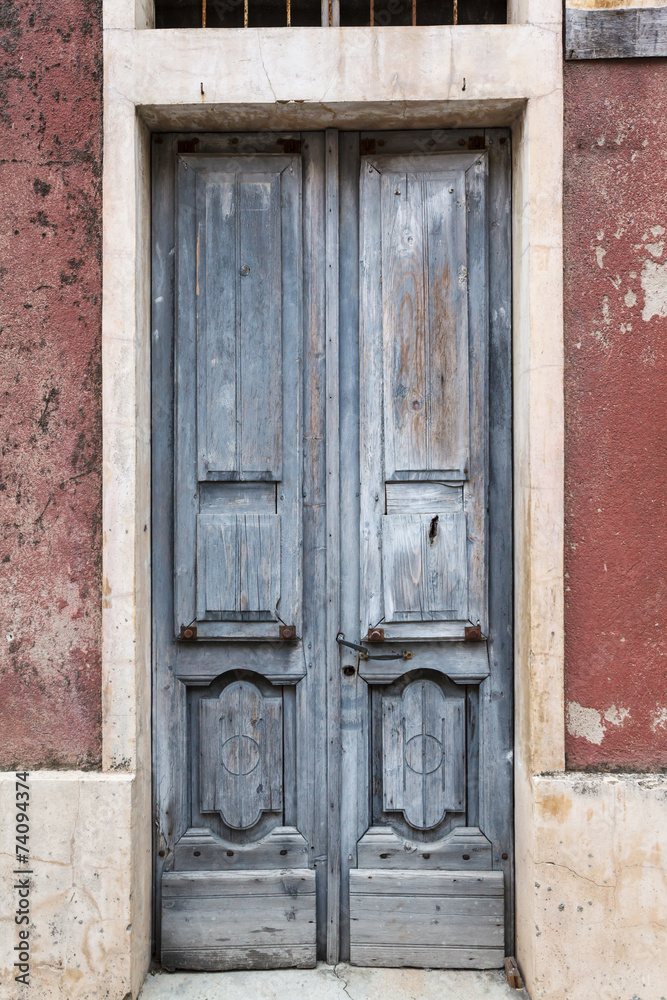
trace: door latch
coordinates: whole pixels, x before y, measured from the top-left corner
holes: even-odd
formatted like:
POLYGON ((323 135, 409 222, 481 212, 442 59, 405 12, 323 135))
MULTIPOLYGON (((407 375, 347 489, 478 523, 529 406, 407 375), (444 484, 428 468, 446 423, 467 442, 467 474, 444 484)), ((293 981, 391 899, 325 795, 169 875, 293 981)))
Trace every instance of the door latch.
POLYGON ((410 651, 406 650, 380 654, 373 653, 365 646, 345 640, 344 633, 339 632, 335 639, 338 644, 354 650, 359 654, 359 658, 363 660, 395 660, 399 659, 408 660, 412 659, 413 655, 410 651))

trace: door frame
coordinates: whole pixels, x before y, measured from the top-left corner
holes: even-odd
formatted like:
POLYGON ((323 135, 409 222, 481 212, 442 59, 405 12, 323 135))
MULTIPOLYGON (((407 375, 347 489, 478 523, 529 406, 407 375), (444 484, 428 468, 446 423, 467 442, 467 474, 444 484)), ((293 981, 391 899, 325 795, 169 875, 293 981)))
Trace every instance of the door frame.
MULTIPOLYGON (((468 718, 469 733, 480 728, 500 740, 503 728, 509 743, 502 759, 484 760, 485 741, 480 739, 480 814, 500 848, 493 867, 505 871, 506 952, 513 952, 514 909, 511 740, 512 698, 512 619, 511 240, 511 146, 509 129, 473 129, 380 131, 320 130, 324 148, 323 202, 317 223, 323 230, 323 320, 326 440, 338 443, 326 452, 325 521, 327 548, 325 579, 326 761, 327 788, 326 915, 318 904, 318 937, 326 933, 326 958, 332 965, 349 952, 348 917, 348 876, 358 837, 364 834, 354 813, 371 794, 367 782, 356 780, 356 796, 343 795, 343 758, 347 763, 347 775, 361 773, 369 762, 357 734, 343 730, 342 718, 367 709, 341 692, 341 650, 334 638, 341 628, 352 636, 358 629, 359 567, 341 577, 341 494, 353 495, 359 472, 358 446, 340 468, 340 370, 345 368, 343 390, 359 398, 358 287, 357 253, 340 254, 342 244, 358 247, 360 139, 374 147, 391 135, 393 148, 413 150, 416 156, 486 148, 489 164, 487 225, 489 294, 489 605, 489 658, 495 666, 481 688, 477 718, 468 718), (354 843, 340 840, 345 830, 354 830, 354 843), (340 283, 339 266, 349 269, 340 283), (345 201, 339 207, 341 190, 345 201)), ((194 152, 191 135, 153 135, 154 204, 167 206, 152 218, 153 245, 163 250, 172 237, 174 200, 163 173, 175 151, 194 152)), ((273 134, 265 132, 256 134, 212 133, 198 137, 199 153, 232 141, 234 153, 262 150, 273 134)), ((158 798, 154 794, 154 935, 158 946, 160 921, 159 886, 165 846, 159 838, 158 798)), ((154 257, 154 275, 160 275, 155 298, 153 325, 156 331, 170 328, 170 294, 158 256, 154 257)), ((169 519, 164 484, 153 492, 153 517, 169 519)), ((169 422, 161 394, 153 392, 153 427, 169 422)), ((168 545, 163 531, 152 533, 163 565, 168 545)), ((153 480, 160 485, 165 455, 154 453, 153 480)), ((160 695, 153 668, 153 738, 160 695)), ((167 356, 160 350, 156 355, 161 371, 152 376, 164 381, 167 356)), ((304 246, 304 274, 317 286, 316 268, 309 267, 304 246)), ((354 511, 343 509, 347 536, 353 528, 354 511)), ((162 655, 160 635, 153 633, 153 657, 162 655)), ((153 788, 161 784, 153 757, 153 788)))

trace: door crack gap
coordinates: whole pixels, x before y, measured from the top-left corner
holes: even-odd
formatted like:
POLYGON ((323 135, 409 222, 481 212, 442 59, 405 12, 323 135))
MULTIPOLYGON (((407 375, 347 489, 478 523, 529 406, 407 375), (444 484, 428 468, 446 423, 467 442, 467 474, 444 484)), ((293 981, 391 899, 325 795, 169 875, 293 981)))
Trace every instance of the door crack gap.
POLYGON ((333 972, 337 979, 342 982, 343 986, 343 990, 346 995, 351 999, 349 1000, 354 1000, 348 990, 347 980, 342 977, 338 972, 339 964, 336 964, 333 968, 333 972))

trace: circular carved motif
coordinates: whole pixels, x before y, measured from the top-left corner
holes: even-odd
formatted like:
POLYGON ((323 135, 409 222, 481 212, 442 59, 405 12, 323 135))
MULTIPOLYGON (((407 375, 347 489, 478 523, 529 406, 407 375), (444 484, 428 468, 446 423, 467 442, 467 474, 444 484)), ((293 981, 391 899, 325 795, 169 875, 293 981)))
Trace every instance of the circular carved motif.
POLYGON ((230 773, 236 775, 246 775, 253 771, 259 762, 259 747, 256 741, 246 735, 238 735, 228 739, 222 746, 221 755, 221 761, 224 768, 230 773))
POLYGON ((408 741, 405 747, 405 760, 408 767, 416 773, 422 774, 435 772, 442 763, 443 752, 441 743, 434 737, 426 734, 421 734, 413 737, 408 741))

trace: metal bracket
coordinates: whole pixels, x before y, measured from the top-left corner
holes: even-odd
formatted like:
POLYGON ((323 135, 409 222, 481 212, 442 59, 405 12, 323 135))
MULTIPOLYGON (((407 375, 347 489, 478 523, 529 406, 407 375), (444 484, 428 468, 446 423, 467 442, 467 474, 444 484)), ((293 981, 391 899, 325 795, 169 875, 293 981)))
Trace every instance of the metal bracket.
POLYGON ((464 633, 466 642, 472 642, 483 641, 487 638, 482 635, 481 626, 478 624, 474 626, 465 627, 464 633))
POLYGON ((197 627, 192 625, 185 625, 181 624, 178 639, 182 641, 193 641, 197 639, 197 627))
POLYGON ((413 658, 413 653, 407 650, 393 652, 382 654, 373 654, 364 646, 359 644, 346 641, 344 635, 341 631, 336 637, 336 642, 340 645, 347 647, 356 651, 362 660, 395 660, 399 659, 408 660, 413 658))

